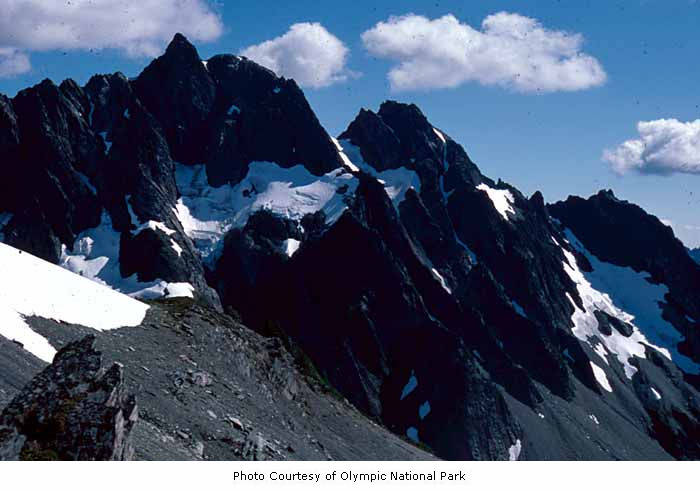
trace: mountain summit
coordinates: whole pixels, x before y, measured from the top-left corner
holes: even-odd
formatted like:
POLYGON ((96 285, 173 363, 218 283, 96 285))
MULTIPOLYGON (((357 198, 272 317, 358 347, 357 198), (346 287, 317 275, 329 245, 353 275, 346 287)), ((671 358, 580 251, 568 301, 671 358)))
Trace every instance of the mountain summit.
MULTIPOLYGON (((0 97, 0 151, 5 179, 0 184, 0 241, 123 293, 152 303, 142 327, 119 329, 125 348, 110 355, 129 369, 145 356, 155 359, 168 396, 146 396, 152 410, 170 414, 147 427, 150 435, 175 433, 179 418, 191 425, 197 419, 172 401, 187 400, 198 386, 187 359, 211 360, 211 368, 259 377, 275 366, 268 380, 245 385, 258 422, 266 404, 287 415, 292 424, 270 423, 270 432, 296 439, 297 396, 324 410, 335 406, 326 393, 316 400, 314 390, 335 390, 349 402, 335 414, 371 428, 348 404, 401 437, 446 459, 700 459, 700 296, 700 269, 668 227, 639 207, 616 198, 610 191, 547 205, 539 192, 527 197, 511 184, 484 176, 462 146, 413 105, 388 100, 375 112, 364 108, 336 140, 326 133, 297 85, 240 56, 218 55, 203 61, 187 39, 177 34, 165 52, 132 81, 120 74, 94 76, 83 88, 69 79, 58 86, 47 80, 10 98, 0 97), (202 350, 181 340, 191 336, 202 350)), ((170 456, 295 458, 291 453, 238 429, 244 436, 214 438, 205 452, 187 435, 170 456)), ((424 458, 428 456, 403 442, 396 450, 381 449, 382 430, 368 430, 370 445, 351 448, 303 442, 303 458, 317 458, 325 451, 332 458, 424 458)), ((36 310, 25 313, 28 329, 39 332, 57 349, 92 327, 46 324, 36 310)), ((220 419, 207 420, 212 435, 247 426, 238 418, 220 419)), ((32 354, 15 346, 0 353, 0 362, 12 364, 22 357, 41 367, 32 354)), ((321 419, 312 422, 316 443, 331 438, 321 419)), ((150 440, 134 437, 136 455, 149 456, 150 440)), ((239 399, 229 383, 216 389, 233 405, 239 399)), ((10 289, 15 277, 1 279, 10 289)))

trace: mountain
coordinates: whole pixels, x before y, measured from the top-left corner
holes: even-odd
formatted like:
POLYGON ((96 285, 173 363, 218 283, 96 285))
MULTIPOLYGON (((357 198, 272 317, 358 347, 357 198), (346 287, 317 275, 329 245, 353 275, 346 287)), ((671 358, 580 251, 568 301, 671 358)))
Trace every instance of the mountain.
MULTIPOLYGON (((446 459, 700 459, 700 348, 698 335, 700 270, 669 228, 637 206, 617 199, 610 191, 547 205, 539 191, 528 198, 510 184, 485 177, 461 145, 429 121, 417 106, 387 100, 376 112, 363 108, 336 140, 326 133, 297 85, 242 57, 222 54, 203 61, 185 37, 177 35, 164 53, 132 81, 120 74, 94 76, 83 88, 69 80, 56 87, 50 80, 0 101, 0 150, 8 179, 0 185, 0 233, 4 242, 118 291, 150 302, 144 329, 128 327, 95 335, 111 341, 100 347, 140 380, 151 368, 127 349, 144 347, 165 380, 188 380, 187 374, 172 375, 181 362, 172 322, 181 322, 186 337, 228 328, 254 339, 252 352, 216 336, 196 343, 196 355, 211 360, 220 376, 233 363, 240 372, 266 373, 254 354, 258 348, 268 357, 280 350, 291 358, 264 385, 252 384, 240 396, 273 403, 272 411, 290 411, 275 394, 288 392, 287 375, 296 380, 301 369, 309 400, 320 396, 324 408, 335 406, 307 379, 320 380, 349 401, 333 422, 309 413, 306 420, 322 435, 360 417, 353 407, 386 428, 446 459), (118 351, 109 335, 128 345, 118 351)), ((218 408, 183 411, 170 398, 137 391, 136 396, 152 401, 146 428, 169 435, 184 423, 189 428, 221 420, 218 408)), ((386 437, 378 425, 369 448, 361 445, 359 433, 344 436, 359 446, 347 452, 322 443, 332 458, 423 458, 414 449, 380 444, 386 437)), ((199 433, 211 458, 239 458, 256 445, 255 431, 228 448, 212 427, 199 433)), ((250 405, 248 416, 256 428, 275 428, 290 442, 299 423, 273 426, 262 402, 250 405)), ((134 439, 138 458, 165 458, 139 441, 137 424, 134 439)), ((198 457, 192 436, 174 441, 191 452, 170 455, 198 457)), ((59 348, 74 337, 57 333, 44 339, 59 348)), ((277 444, 267 457, 288 457, 277 444)), ((307 448, 291 458, 319 457, 307 448)), ((15 348, 6 363, 21 363, 15 348)), ((81 336, 94 331, 74 327, 81 336)))
POLYGON ((696 262, 700 263, 700 248, 696 248, 689 250, 689 254, 696 262))

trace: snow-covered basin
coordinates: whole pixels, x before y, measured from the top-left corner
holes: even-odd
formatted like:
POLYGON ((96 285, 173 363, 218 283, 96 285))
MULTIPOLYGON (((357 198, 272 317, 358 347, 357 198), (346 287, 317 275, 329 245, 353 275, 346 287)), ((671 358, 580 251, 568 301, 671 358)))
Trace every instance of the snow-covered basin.
POLYGON ((413 189, 420 194, 421 182, 417 173, 403 166, 395 169, 388 169, 380 172, 363 160, 360 149, 348 140, 338 140, 332 139, 336 146, 342 159, 349 168, 354 171, 361 170, 375 177, 384 187, 387 194, 397 209, 399 204, 405 199, 405 194, 409 189, 413 189))
MULTIPOLYGON (((82 232, 77 238, 71 251, 64 244, 60 261, 60 266, 76 274, 135 298, 150 299, 164 297, 168 298, 177 297, 194 297, 194 287, 188 283, 171 283, 161 280, 142 282, 138 280, 138 275, 134 274, 126 278, 121 275, 119 259, 120 245, 120 233, 114 230, 110 216, 107 211, 103 211, 101 222, 97 227, 82 232)), ((167 235, 174 235, 174 230, 168 229, 162 222, 148 221, 140 225, 134 233, 145 228, 161 231, 167 235)), ((171 237, 171 247, 180 255, 182 250, 176 242, 171 237)), ((139 223, 129 204, 128 208, 132 217, 132 223, 139 223)))
POLYGON ((142 322, 148 309, 146 304, 10 246, 0 243, 0 267, 3 273, 0 283, 0 336, 21 343, 25 349, 46 362, 51 362, 56 351, 44 337, 32 330, 25 321, 26 317, 35 316, 80 325, 99 330, 107 330, 128 326, 137 326, 142 322))
POLYGON ((174 210, 186 233, 193 241, 205 259, 212 255, 227 231, 244 226, 251 214, 263 209, 295 221, 300 221, 304 215, 324 210, 328 224, 335 222, 347 208, 345 197, 353 194, 357 186, 357 179, 341 167, 321 176, 312 175, 302 164, 285 169, 273 162, 252 162, 244 179, 234 186, 227 184, 216 188, 209 185, 204 165, 188 166, 176 164, 176 179, 181 196, 174 210), (339 192, 342 187, 345 191, 339 192))

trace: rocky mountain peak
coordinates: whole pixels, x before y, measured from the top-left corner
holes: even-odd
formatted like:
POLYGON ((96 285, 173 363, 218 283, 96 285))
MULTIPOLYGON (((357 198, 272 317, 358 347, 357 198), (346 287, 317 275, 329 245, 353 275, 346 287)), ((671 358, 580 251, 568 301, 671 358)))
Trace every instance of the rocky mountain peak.
POLYGON ((174 159, 181 162, 190 164, 204 161, 205 151, 205 142, 203 138, 207 119, 213 107, 216 96, 216 87, 194 46, 182 36, 176 35, 164 54, 149 64, 133 83, 134 91, 142 103, 156 118, 163 128, 174 159))
POLYGON ((612 189, 602 189, 594 196, 597 198, 601 200, 620 201, 617 197, 612 189))
POLYGON ((196 48, 182 33, 176 33, 171 41, 168 45, 163 58, 169 59, 170 61, 191 62, 200 61, 200 59, 196 48))
POLYGON ((416 104, 411 103, 407 104, 392 100, 386 100, 380 106, 378 114, 381 118, 388 122, 389 125, 395 128, 402 127, 412 128, 414 131, 427 130, 432 128, 428 120, 416 104))

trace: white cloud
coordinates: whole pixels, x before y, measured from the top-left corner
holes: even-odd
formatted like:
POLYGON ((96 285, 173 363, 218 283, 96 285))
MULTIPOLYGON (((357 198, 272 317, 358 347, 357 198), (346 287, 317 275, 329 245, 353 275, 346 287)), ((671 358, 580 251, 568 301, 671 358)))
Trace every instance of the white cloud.
POLYGON ((603 84, 607 78, 603 68, 595 58, 582 52, 583 37, 579 34, 546 29, 537 20, 512 13, 501 12, 484 18, 480 31, 460 21, 451 14, 433 20, 413 14, 390 18, 362 34, 363 43, 370 54, 398 62, 387 74, 392 88, 398 90, 445 88, 456 87, 466 82, 475 82, 489 86, 499 86, 521 92, 545 92, 581 90, 603 84))
POLYGON ((284 35, 244 49, 241 54, 270 69, 282 76, 295 79, 300 85, 315 88, 323 87, 346 80, 351 73, 346 69, 346 61, 349 50, 341 41, 327 30, 319 23, 299 23, 292 25, 284 35))
POLYGON ((642 121, 637 124, 639 138, 628 140, 613 149, 606 149, 603 153, 603 160, 609 163, 615 172, 623 174, 631 170, 644 174, 670 174, 675 172, 693 174, 700 174, 700 120, 682 122, 675 119, 660 119, 652 121, 642 121))
POLYGON ((38 0, 3 0, 0 12, 0 68, 0 76, 7 76, 25 72, 30 69, 27 53, 34 51, 95 49, 120 49, 130 56, 157 56, 176 32, 181 32, 193 40, 200 41, 210 41, 219 37, 224 29, 219 16, 211 9, 207 0, 74 0, 70 2, 38 0), (3 69, 6 63, 13 69, 3 69), (9 56, 2 51, 9 51, 9 56))
POLYGON ((25 73, 30 70, 31 67, 28 56, 14 48, 0 47, 0 77, 9 77, 25 73))

